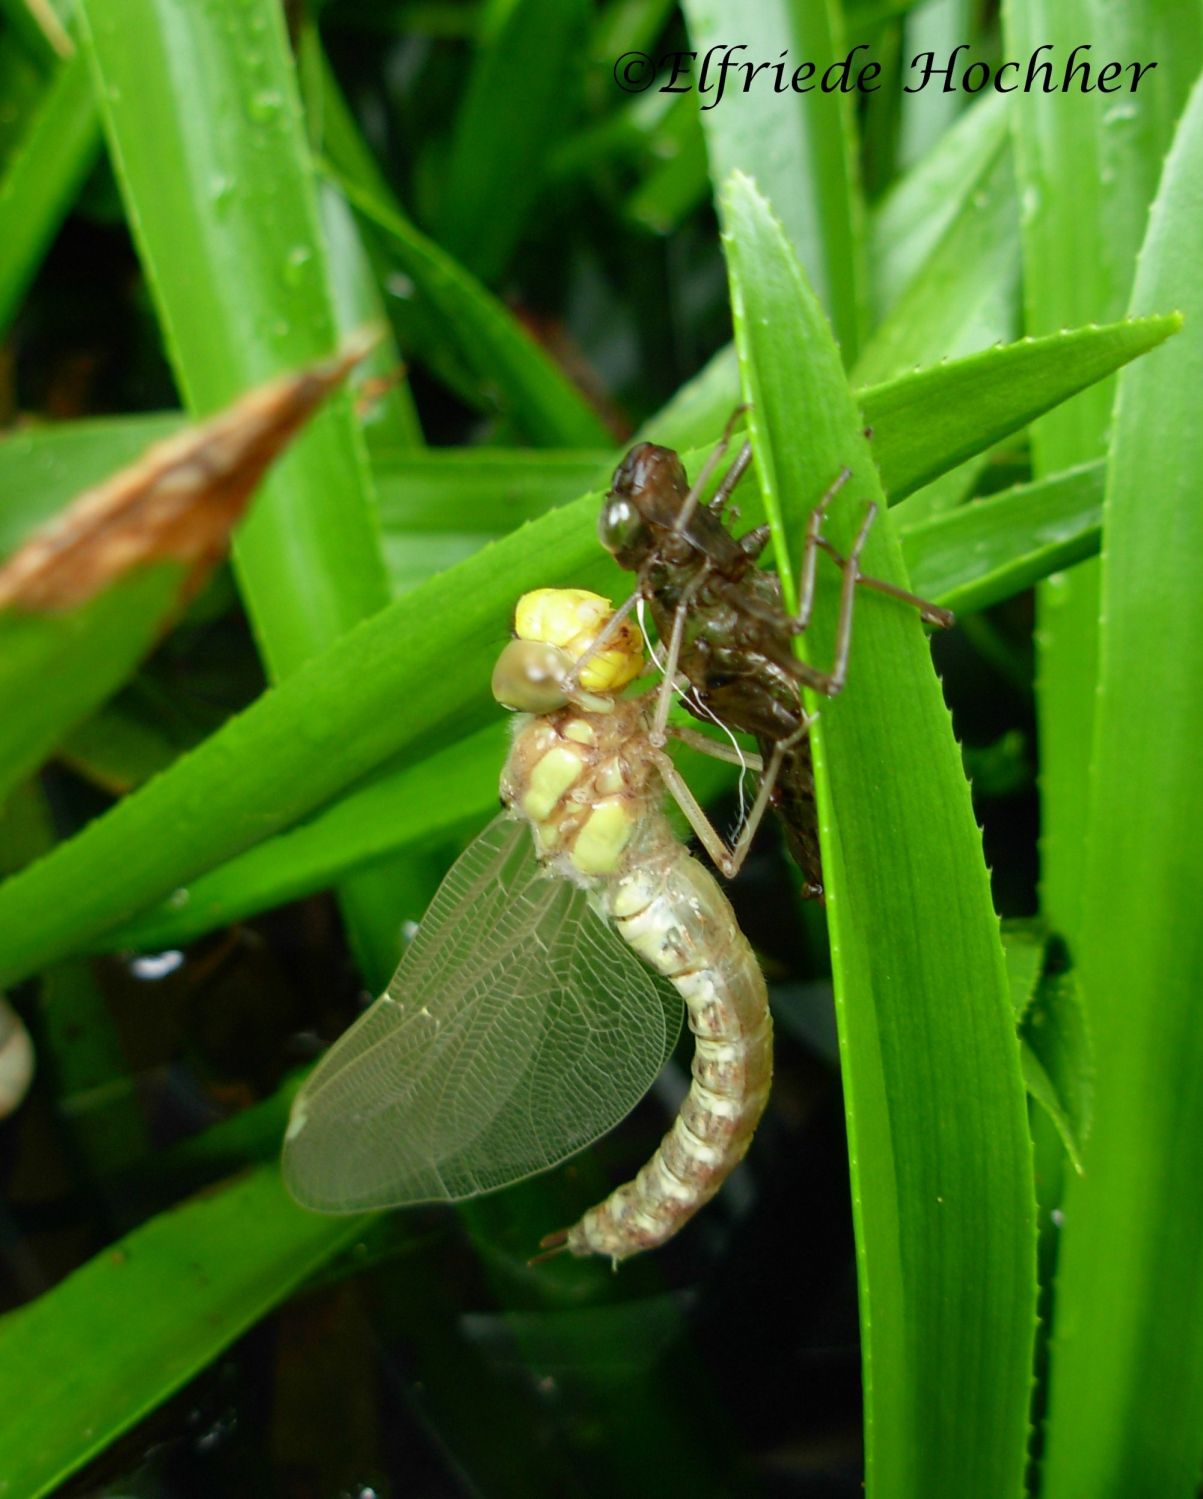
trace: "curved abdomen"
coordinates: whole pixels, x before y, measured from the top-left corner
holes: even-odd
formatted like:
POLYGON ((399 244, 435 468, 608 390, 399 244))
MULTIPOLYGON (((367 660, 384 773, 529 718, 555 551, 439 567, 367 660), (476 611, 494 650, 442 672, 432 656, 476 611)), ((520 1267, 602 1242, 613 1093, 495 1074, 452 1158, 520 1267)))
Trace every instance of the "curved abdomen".
POLYGON ((692 1084, 680 1113, 651 1160, 636 1177, 590 1211, 567 1233, 567 1248, 577 1255, 600 1253, 617 1260, 661 1244, 714 1195, 744 1155, 768 1098, 772 1069, 772 1030, 763 975, 726 899, 713 877, 675 840, 652 849, 634 850, 625 871, 606 884, 605 899, 611 921, 642 958, 671 980, 684 999, 696 1041, 692 1084))

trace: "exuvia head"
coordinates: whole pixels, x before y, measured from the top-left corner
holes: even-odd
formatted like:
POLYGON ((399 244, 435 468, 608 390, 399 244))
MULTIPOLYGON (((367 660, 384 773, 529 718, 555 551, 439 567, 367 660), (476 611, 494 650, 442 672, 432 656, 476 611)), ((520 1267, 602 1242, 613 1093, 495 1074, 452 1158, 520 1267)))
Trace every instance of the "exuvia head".
POLYGON ((502 650, 492 677, 493 696, 503 706, 537 715, 553 712, 571 703, 593 712, 610 711, 614 696, 642 670, 642 637, 631 621, 624 621, 599 651, 594 647, 613 617, 611 601, 584 589, 536 589, 522 596, 515 610, 515 638, 502 650))
POLYGON ((640 443, 631 448, 617 467, 599 519, 599 538, 603 546, 626 568, 637 568, 656 545, 653 527, 672 527, 688 488, 688 481, 679 456, 671 449, 649 443, 640 443))

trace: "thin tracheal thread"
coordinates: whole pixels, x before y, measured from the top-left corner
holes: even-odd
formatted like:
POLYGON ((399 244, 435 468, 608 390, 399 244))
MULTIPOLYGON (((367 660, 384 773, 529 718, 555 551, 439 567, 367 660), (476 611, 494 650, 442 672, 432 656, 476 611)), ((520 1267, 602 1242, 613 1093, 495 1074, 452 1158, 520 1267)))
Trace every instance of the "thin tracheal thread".
MULTIPOLYGON (((736 840, 748 817, 748 802, 746 794, 746 780, 748 768, 743 749, 730 727, 715 714, 698 696, 692 684, 687 690, 682 690, 674 679, 670 684, 670 689, 683 703, 688 701, 693 704, 699 716, 703 716, 717 726, 728 738, 738 758, 740 769, 738 784, 739 812, 735 829, 736 840)), ((652 640, 647 627, 645 612, 645 601, 641 596, 636 605, 636 615, 648 654, 663 676, 667 678, 666 661, 657 643, 652 640)))

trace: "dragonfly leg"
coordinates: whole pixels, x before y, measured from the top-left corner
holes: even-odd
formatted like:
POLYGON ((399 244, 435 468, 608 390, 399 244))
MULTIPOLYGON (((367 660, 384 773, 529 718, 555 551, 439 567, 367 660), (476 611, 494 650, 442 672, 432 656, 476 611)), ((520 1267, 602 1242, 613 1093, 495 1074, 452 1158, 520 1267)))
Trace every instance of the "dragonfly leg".
POLYGON ((649 732, 652 745, 660 749, 665 742, 667 721, 676 684, 682 641, 690 607, 708 574, 709 566, 705 565, 695 576, 683 591, 674 614, 673 624, 664 660, 660 665, 663 676, 649 732))
POLYGON ((720 515, 726 503, 746 472, 752 460, 753 455, 750 442, 745 440, 739 452, 727 471, 708 504, 708 508, 716 515, 720 515))
POLYGON ((823 542, 821 531, 823 521, 830 503, 851 477, 851 470, 846 465, 839 472, 829 487, 816 504, 809 517, 800 568, 798 611, 793 624, 794 632, 801 633, 807 628, 813 608, 817 552, 823 542))
POLYGON ((683 725, 667 727, 667 734, 697 752, 726 763, 749 769, 759 774, 764 770, 764 761, 758 753, 744 750, 738 746, 721 744, 701 733, 683 725))
MULTIPOLYGON (((673 527, 674 531, 679 534, 683 532, 699 502, 706 485, 730 443, 736 421, 748 409, 741 403, 734 410, 728 420, 719 441, 697 475, 684 500, 673 527)), ((734 480, 727 484, 731 474, 726 475, 711 505, 715 503, 722 493, 724 503, 746 468, 751 456, 749 444, 746 443, 731 468, 736 469, 742 458, 743 464, 734 480)))
POLYGON ((814 688, 828 696, 834 696, 841 692, 845 684, 850 649, 855 587, 860 577, 859 559, 877 512, 876 502, 870 501, 848 557, 840 560, 842 583, 833 662, 828 673, 816 673, 817 680, 811 683, 814 688))
POLYGON ((793 623, 794 631, 802 631, 808 624, 814 596, 815 566, 818 550, 824 550, 835 562, 843 574, 833 664, 826 674, 810 668, 800 672, 801 679, 814 689, 828 696, 837 696, 845 684, 850 647, 855 588, 860 584, 914 606, 928 622, 947 628, 956 621, 951 612, 889 582, 864 575, 860 569, 860 556, 877 513, 876 503, 869 502, 850 552, 845 558, 821 533, 822 519, 831 497, 845 481, 849 472, 846 468, 812 513, 808 527, 803 560, 799 612, 793 623))
POLYGON ((657 767, 664 783, 715 865, 726 878, 733 878, 745 861, 753 839, 769 805, 781 766, 787 753, 808 731, 811 719, 805 717, 798 729, 775 745, 761 779, 756 799, 734 844, 729 846, 714 826, 670 758, 662 751, 657 752, 657 767))
MULTIPOLYGON (((955 624, 955 613, 887 581, 858 573, 857 584, 895 598, 916 608, 925 621, 942 628, 948 628, 955 624)), ((819 537, 816 544, 830 556, 842 567, 846 561, 826 538, 819 537)))

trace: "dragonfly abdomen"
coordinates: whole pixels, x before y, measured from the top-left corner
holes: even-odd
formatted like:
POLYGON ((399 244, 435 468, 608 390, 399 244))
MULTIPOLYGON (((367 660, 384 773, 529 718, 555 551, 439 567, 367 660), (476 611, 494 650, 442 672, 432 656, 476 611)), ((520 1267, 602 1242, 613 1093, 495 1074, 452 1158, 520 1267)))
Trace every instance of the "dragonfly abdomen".
POLYGON ((576 1255, 599 1253, 617 1260, 664 1243, 718 1191, 747 1149, 768 1097, 772 1070, 772 1033, 764 981, 751 949, 737 927, 732 910, 714 879, 665 830, 666 843, 654 851, 644 846, 630 850, 627 867, 607 892, 609 912, 616 928, 642 957, 670 980, 682 995, 696 1041, 692 1084, 678 1117, 646 1167, 568 1230, 567 1247, 576 1255))

